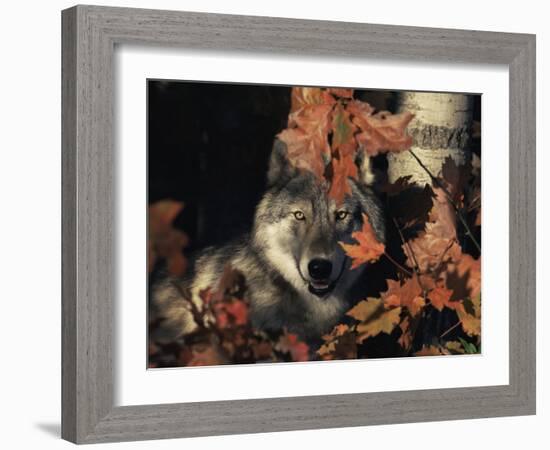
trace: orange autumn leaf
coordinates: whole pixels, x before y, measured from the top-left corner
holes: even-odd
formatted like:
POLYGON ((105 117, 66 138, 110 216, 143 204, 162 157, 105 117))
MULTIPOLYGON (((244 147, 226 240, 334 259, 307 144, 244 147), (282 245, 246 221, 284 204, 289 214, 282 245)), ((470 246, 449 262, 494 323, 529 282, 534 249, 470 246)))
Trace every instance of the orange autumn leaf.
POLYGON ((453 293, 452 290, 447 289, 443 287, 435 287, 430 293, 429 291, 428 297, 433 307, 440 311, 445 307, 453 308, 455 306, 450 300, 453 293))
POLYGON ((363 226, 361 231, 353 232, 351 237, 356 240, 359 244, 347 244, 339 242, 340 245, 348 256, 352 258, 353 262, 351 268, 352 269, 359 267, 362 264, 378 260, 385 250, 385 245, 379 242, 366 214, 363 214, 363 226))
POLYGON ((187 235, 183 232, 173 227, 173 222, 184 206, 184 203, 171 200, 164 200, 151 204, 148 208, 148 271, 152 271, 158 259, 163 259, 166 263, 168 271, 173 275, 180 276, 184 274, 187 267, 187 261, 182 252, 183 248, 187 246, 189 241, 187 235))
POLYGON ((312 172, 321 182, 324 178, 326 162, 330 159, 330 147, 328 137, 331 125, 330 116, 332 105, 323 104, 304 107, 289 115, 289 127, 278 134, 278 138, 286 144, 287 150, 287 157, 289 161, 294 167, 312 172))
POLYGON ((481 320, 472 315, 467 313, 462 305, 461 305, 456 308, 457 314, 461 322, 462 327, 465 333, 471 336, 481 336, 481 320))
POLYGON ((349 179, 358 177, 358 169, 355 161, 358 148, 363 147, 369 156, 373 156, 380 152, 404 150, 410 146, 411 138, 405 134, 405 127, 413 116, 406 113, 395 115, 385 112, 374 114, 374 109, 367 103, 353 99, 353 89, 337 88, 320 88, 296 87, 291 90, 291 107, 288 119, 288 127, 276 136, 286 144, 288 161, 296 168, 313 173, 318 180, 328 186, 328 196, 341 205, 346 195, 352 194, 349 179))
POLYGON ((346 195, 352 195, 351 187, 349 183, 349 178, 357 178, 357 167, 354 161, 350 156, 338 158, 333 158, 331 164, 333 174, 328 194, 329 198, 334 199, 337 205, 341 205, 343 202, 346 195))
POLYGON ((399 281, 387 279, 388 290, 382 294, 382 297, 386 306, 399 306, 407 308, 413 316, 417 315, 425 305, 424 299, 422 296, 422 289, 417 280, 416 277, 409 279, 402 285, 399 281))
POLYGON ((393 152, 398 152, 408 149, 412 144, 412 137, 406 133, 406 127, 414 116, 408 112, 392 114, 384 110, 373 115, 373 110, 370 106, 358 101, 353 101, 348 104, 347 109, 353 116, 353 123, 358 127, 360 131, 356 136, 357 142, 366 152, 370 156, 375 156, 380 153, 393 152))
POLYGON ((443 191, 438 188, 434 188, 435 197, 433 200, 432 208, 429 214, 429 220, 425 225, 425 230, 415 238, 402 245, 403 250, 407 256, 407 265, 414 268, 417 263, 419 270, 423 273, 427 273, 436 269, 446 262, 459 258, 462 252, 460 246, 457 241, 456 230, 456 215, 452 207, 447 200, 443 191))
POLYGON ((351 122, 349 113, 347 113, 341 104, 337 104, 334 109, 333 113, 332 126, 333 131, 332 140, 331 182, 328 197, 334 199, 337 205, 342 204, 346 195, 352 194, 349 178, 358 178, 358 169, 355 160, 355 154, 357 145, 354 138, 354 133, 356 128, 351 122))
POLYGON ((370 298, 366 300, 363 300, 350 309, 346 314, 356 320, 361 322, 369 320, 375 316, 378 311, 384 310, 384 306, 382 300, 370 298))
POLYGON ((332 121, 332 153, 342 156, 354 156, 356 151, 357 145, 354 139, 354 135, 356 128, 352 122, 348 111, 339 103, 333 108, 332 121))
POLYGON ((459 257, 449 262, 446 267, 446 272, 444 276, 447 288, 451 289, 453 292, 452 300, 457 300, 467 298, 476 298, 481 293, 481 258, 475 259, 467 253, 461 253, 459 257))
POLYGON ((376 336, 381 333, 390 334, 399 322, 400 318, 401 308, 400 307, 388 309, 385 308, 383 300, 375 298, 370 298, 360 302, 351 309, 346 314, 361 322, 356 327, 357 335, 357 342, 361 343, 367 338, 376 336))
POLYGON ((329 104, 335 104, 335 99, 330 94, 331 89, 327 90, 321 88, 305 87, 294 87, 291 91, 291 107, 290 112, 293 113, 304 107, 316 105, 329 104))
POLYGON ((331 332, 328 334, 323 335, 322 338, 325 341, 330 341, 330 340, 341 336, 348 332, 350 330, 348 325, 344 324, 339 324, 335 326, 334 326, 331 332))
POLYGON ((481 336, 481 297, 479 293, 478 295, 471 299, 466 299, 459 303, 455 309, 460 320, 463 329, 465 333, 471 336, 481 336))
POLYGON ((331 332, 323 336, 324 344, 317 350, 317 354, 324 360, 345 359, 353 359, 357 358, 357 350, 356 337, 347 324, 340 324, 335 326, 331 332))

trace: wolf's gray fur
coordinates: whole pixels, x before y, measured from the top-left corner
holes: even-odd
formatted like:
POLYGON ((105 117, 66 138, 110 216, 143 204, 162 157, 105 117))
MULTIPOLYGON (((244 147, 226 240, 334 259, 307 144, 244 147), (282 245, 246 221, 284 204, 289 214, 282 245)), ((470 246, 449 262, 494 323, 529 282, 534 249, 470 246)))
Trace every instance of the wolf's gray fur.
MULTIPOLYGON (((358 161, 360 176, 358 181, 350 179, 352 192, 338 208, 326 195, 326 190, 312 174, 297 170, 288 163, 285 145, 276 139, 272 152, 268 174, 268 188, 256 209, 253 226, 250 233, 220 248, 207 248, 197 260, 195 274, 188 283, 193 301, 199 302, 199 292, 205 288, 215 286, 227 263, 245 276, 252 326, 266 331, 287 329, 307 340, 317 339, 342 320, 344 312, 359 298, 353 298, 353 287, 362 272, 362 267, 350 270, 351 262, 337 242, 352 243, 351 233, 362 229, 362 213, 367 215, 379 240, 383 242, 385 233, 382 212, 376 197, 368 186, 368 161, 358 161), (314 265, 319 261, 324 272, 314 265)), ((157 284, 153 292, 154 302, 162 316, 166 319, 164 324, 178 335, 189 333, 196 327, 176 284, 186 282, 170 279, 157 284)))

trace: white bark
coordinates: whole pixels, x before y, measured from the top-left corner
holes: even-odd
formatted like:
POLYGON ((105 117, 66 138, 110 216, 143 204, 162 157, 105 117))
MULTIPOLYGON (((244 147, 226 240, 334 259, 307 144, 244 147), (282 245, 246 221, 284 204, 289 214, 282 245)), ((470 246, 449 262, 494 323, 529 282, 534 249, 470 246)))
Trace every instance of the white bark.
MULTIPOLYGON (((408 127, 409 134, 413 136, 413 145, 411 149, 435 176, 440 175, 442 165, 447 156, 451 156, 457 164, 461 165, 471 158, 468 146, 473 110, 473 96, 458 94, 415 92, 398 93, 397 112, 406 111, 412 112, 415 116, 408 127)), ((388 171, 389 181, 393 182, 400 177, 410 175, 412 181, 422 185, 431 183, 430 177, 408 151, 397 154, 392 153, 388 154, 388 171)))

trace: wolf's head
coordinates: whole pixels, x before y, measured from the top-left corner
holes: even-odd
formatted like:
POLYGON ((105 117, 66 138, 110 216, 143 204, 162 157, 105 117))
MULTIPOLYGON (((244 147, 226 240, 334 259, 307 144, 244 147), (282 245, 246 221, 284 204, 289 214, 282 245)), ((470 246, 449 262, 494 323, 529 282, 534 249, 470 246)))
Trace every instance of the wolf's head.
POLYGON ((367 215, 379 240, 384 242, 384 223, 381 209, 376 197, 368 186, 369 178, 364 168, 366 161, 357 161, 360 174, 359 180, 350 180, 352 195, 347 195, 343 203, 338 205, 328 197, 326 187, 310 173, 291 166, 286 156, 286 145, 276 139, 272 152, 268 173, 268 190, 256 209, 253 238, 255 247, 272 267, 303 296, 315 299, 324 299, 335 291, 340 296, 345 295, 345 291, 361 272, 361 268, 350 270, 351 262, 337 242, 352 243, 351 233, 362 229, 362 214, 367 215))

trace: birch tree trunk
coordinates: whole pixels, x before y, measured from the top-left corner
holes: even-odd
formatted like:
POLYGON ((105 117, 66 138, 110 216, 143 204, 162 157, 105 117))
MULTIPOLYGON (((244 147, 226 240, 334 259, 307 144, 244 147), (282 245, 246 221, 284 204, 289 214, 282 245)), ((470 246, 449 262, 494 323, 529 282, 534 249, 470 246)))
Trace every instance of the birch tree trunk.
MULTIPOLYGON (((440 93, 414 92, 402 92, 397 95, 397 112, 408 111, 416 115, 408 127, 408 132, 413 138, 413 145, 411 149, 431 172, 435 177, 440 174, 442 165, 447 156, 451 156, 455 161, 457 165, 462 165, 472 157, 468 147, 473 114, 473 97, 468 95, 440 93)), ((425 183, 432 184, 430 177, 409 152, 403 152, 398 154, 388 153, 388 171, 389 181, 393 182, 400 177, 408 175, 412 176, 411 181, 423 186, 425 183)))

